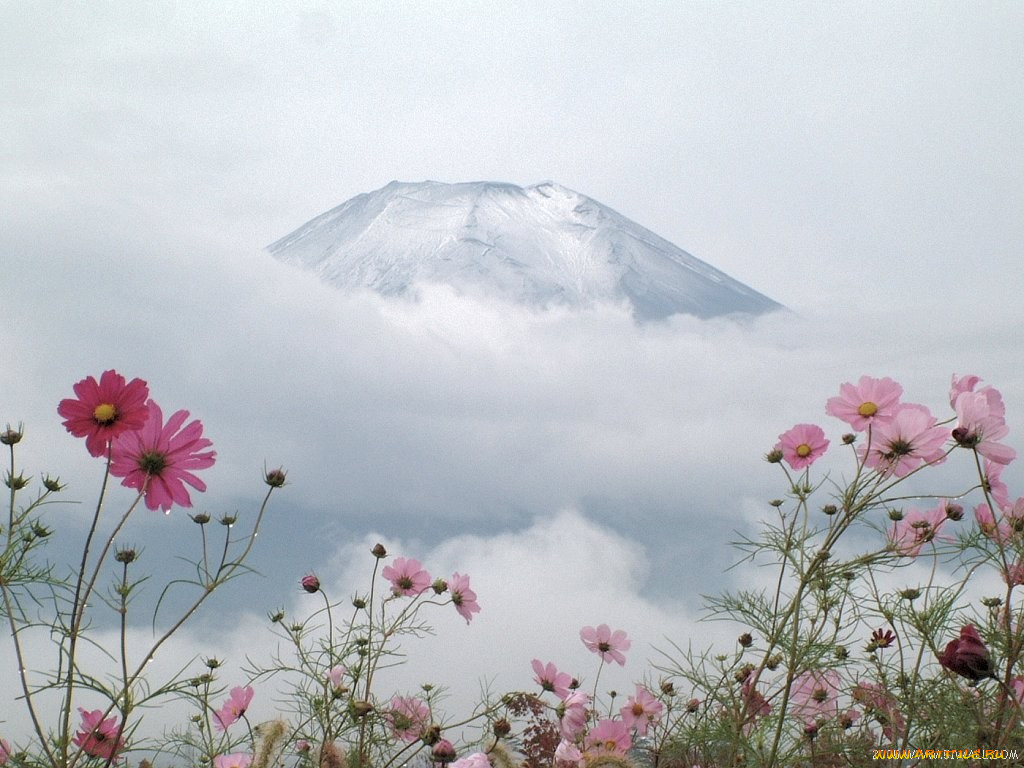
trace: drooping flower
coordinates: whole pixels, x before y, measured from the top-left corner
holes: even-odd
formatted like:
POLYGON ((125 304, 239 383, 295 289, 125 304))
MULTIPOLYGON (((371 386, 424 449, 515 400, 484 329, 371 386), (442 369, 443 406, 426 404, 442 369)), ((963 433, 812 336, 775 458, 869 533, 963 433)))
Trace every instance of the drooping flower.
POLYGON ((381 573, 384 578, 391 582, 393 594, 397 596, 413 596, 418 595, 428 589, 431 583, 431 578, 428 572, 422 568, 419 561, 411 558, 397 557, 392 564, 383 568, 381 573))
POLYGON ((1010 504, 1010 499, 1008 486, 1001 478, 1002 473, 1007 465, 994 462, 984 457, 982 464, 983 466, 983 485, 997 506, 1002 507, 1006 506, 1010 504))
POLYGON ((465 619, 468 625, 474 614, 480 612, 480 607, 477 601, 477 595, 469 586, 469 576, 455 572, 447 583, 448 589, 457 612, 465 619))
POLYGON ((550 662, 545 665, 539 659, 533 659, 531 663, 534 673, 534 680, 545 691, 552 692, 561 699, 565 698, 569 692, 572 679, 568 673, 559 672, 556 666, 550 662))
POLYGON ((116 757, 125 747, 123 735, 119 738, 120 726, 116 717, 103 718, 103 710, 97 710, 87 711, 82 708, 78 708, 81 718, 80 729, 73 739, 73 743, 90 756, 108 759, 116 757))
POLYGON ((238 721, 246 712, 254 696, 254 689, 250 686, 232 688, 229 696, 220 709, 214 712, 215 727, 221 731, 226 731, 228 727, 238 721))
POLYGON ((585 745, 588 751, 624 754, 632 747, 632 741, 628 727, 621 720, 603 719, 593 728, 587 734, 585 738, 585 745))
POLYGON ((407 742, 413 742, 421 737, 429 725, 430 715, 427 705, 420 699, 413 697, 401 697, 397 696, 391 699, 389 710, 385 713, 385 717, 395 737, 407 742))
POLYGON ((212 445, 211 441, 202 437, 203 425, 197 419, 185 425, 190 413, 184 410, 176 411, 164 425, 162 410, 151 399, 147 404, 148 418, 142 429, 121 434, 112 445, 110 474, 123 478, 122 485, 139 490, 145 489, 145 505, 152 510, 162 508, 166 513, 175 504, 184 507, 192 507, 186 484, 201 492, 206 491, 206 484, 191 471, 210 468, 215 462, 216 451, 202 451, 212 445))
POLYGON ((86 438, 87 451, 96 458, 106 455, 109 443, 123 433, 140 429, 144 426, 148 415, 146 404, 149 393, 147 382, 136 378, 127 383, 124 377, 112 369, 102 373, 99 382, 90 375, 73 386, 77 399, 62 399, 58 406, 58 414, 65 418, 63 425, 73 436, 86 438))
POLYGON ((310 573, 303 577, 300 582, 302 589, 308 593, 314 594, 320 590, 321 585, 318 577, 314 574, 310 573))
POLYGON ((947 435, 945 428, 936 425, 936 420, 925 406, 914 404, 900 404, 890 422, 878 424, 874 429, 871 445, 862 447, 860 452, 866 466, 875 469, 880 473, 900 478, 927 463, 940 464, 944 459, 945 452, 943 448, 947 435))
POLYGON ((989 651, 973 625, 967 624, 961 628, 959 638, 950 641, 939 658, 940 664, 950 671, 974 681, 980 680, 994 676, 994 672, 989 651))
POLYGON ((339 664, 331 667, 326 674, 326 680, 334 692, 339 692, 345 690, 344 677, 348 670, 344 665, 339 664))
POLYGON ((249 768, 253 760, 252 755, 245 753, 231 753, 216 756, 214 759, 214 768, 249 768))
POLYGON ((808 424, 797 424, 789 430, 779 435, 779 441, 775 447, 775 451, 781 451, 784 459, 795 471, 811 465, 815 461, 825 452, 829 444, 822 429, 816 425, 808 424))
POLYGON ((794 679, 791 691, 792 710, 795 716, 801 719, 805 724, 816 723, 820 720, 830 720, 838 715, 838 706, 839 675, 836 670, 808 670, 794 679))
POLYGON ((954 406, 958 420, 957 425, 952 431, 952 438, 962 447, 970 448, 993 462, 1005 465, 1010 463, 1017 455, 1014 449, 999 442, 1010 432, 1005 420, 1005 410, 1000 393, 992 387, 986 387, 977 392, 964 392, 957 396, 954 406))
POLYGON ((889 540, 899 554, 909 557, 916 557, 927 542, 933 541, 941 525, 948 519, 946 500, 940 500, 937 507, 926 510, 920 510, 913 508, 907 511, 900 520, 895 523, 893 529, 889 534, 889 540))
POLYGON ((603 661, 607 663, 616 662, 622 667, 625 663, 625 657, 623 652, 629 650, 630 642, 624 630, 616 630, 612 632, 607 624, 602 624, 595 628, 588 626, 580 630, 580 637, 585 646, 591 651, 600 655, 603 661))
POLYGON ((861 376, 857 384, 845 383, 840 386, 840 395, 829 399, 826 405, 826 413, 847 423, 856 431, 864 431, 869 425, 891 421, 903 391, 900 385, 888 377, 880 379, 865 376, 861 376))
POLYGON ((588 717, 588 708, 590 701, 589 695, 577 689, 566 694, 559 708, 561 715, 559 725, 560 734, 564 740, 574 742, 586 726, 588 717))
POLYGON ((641 685, 636 685, 636 690, 633 696, 628 697, 626 705, 620 709, 621 720, 627 727, 635 729, 638 735, 645 736, 649 727, 660 719, 664 708, 662 703, 653 696, 651 692, 641 685))

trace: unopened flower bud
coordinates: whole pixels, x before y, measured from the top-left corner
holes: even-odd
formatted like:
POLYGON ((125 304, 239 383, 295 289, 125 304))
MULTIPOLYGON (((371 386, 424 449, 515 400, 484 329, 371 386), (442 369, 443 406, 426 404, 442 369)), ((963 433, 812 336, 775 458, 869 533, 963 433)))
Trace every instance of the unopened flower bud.
POLYGON ((34 535, 39 538, 46 538, 52 534, 52 530, 48 528, 39 521, 33 521, 31 528, 34 535))
POLYGON ((958 521, 962 520, 965 511, 961 505, 953 503, 948 503, 945 510, 947 518, 953 521, 958 521))
POLYGON ((115 561, 125 564, 133 563, 137 558, 137 552, 131 548, 118 549, 115 556, 115 561))
POLYGON ((778 449, 774 449, 767 453, 764 458, 769 463, 780 463, 782 460, 784 455, 782 451, 778 449))
POLYGON ((431 588, 433 589, 434 593, 440 595, 447 591, 448 587, 447 582, 443 579, 438 578, 432 583, 431 588))
POLYGON ((24 434, 22 425, 19 425, 18 429, 14 429, 8 424, 6 428, 3 432, 0 432, 0 444, 11 446, 20 442, 24 434))
POLYGON ((265 473, 264 480, 267 485, 273 488, 278 488, 284 486, 286 482, 286 472, 281 468, 276 468, 265 473))
POLYGON ((999 607, 1002 603, 1002 598, 998 597, 995 597, 982 598, 981 603, 986 607, 990 608, 994 608, 999 607))
POLYGON ((433 747, 431 753, 432 760, 437 763, 446 764, 451 762, 455 759, 456 755, 455 749, 451 742, 446 739, 440 739, 433 747))
POLYGON ((890 509, 888 513, 889 518, 891 521, 898 522, 904 518, 904 514, 902 510, 898 509, 890 509))
POLYGON ((836 658, 840 660, 844 660, 848 658, 849 653, 846 647, 842 645, 837 645, 835 649, 835 654, 836 658))
POLYGON ((367 604, 365 599, 356 595, 352 600, 352 606, 358 610, 365 608, 367 604))
POLYGON ((237 520, 237 515, 224 515, 217 521, 222 525, 229 527, 234 525, 237 520))
POLYGON ((765 667, 770 671, 776 670, 782 661, 782 657, 778 654, 774 654, 767 659, 765 663, 765 667))
POLYGON ((702 702, 697 698, 692 698, 687 702, 686 710, 690 713, 696 712, 699 708, 702 702))
POLYGON ((827 504, 822 507, 822 511, 825 515, 830 516, 835 515, 838 510, 836 505, 831 504, 827 504))
POLYGON ((818 724, 814 721, 810 721, 805 724, 804 729, 804 735, 809 739, 813 740, 817 736, 819 728, 818 724))
POLYGON ((289 628, 292 633, 299 634, 304 631, 304 626, 300 623, 293 623, 289 628))
POLYGON ((349 704, 349 710, 354 719, 360 719, 374 711, 374 707, 370 702, 362 700, 352 700, 349 704))
POLYGON ((782 506, 785 502, 781 499, 774 499, 769 502, 770 506, 777 508, 782 506))
POLYGON ((508 735, 511 731, 511 725, 506 718, 502 717, 492 723, 492 733, 498 738, 502 738, 508 735))
POLYGON ((675 694, 675 690, 673 681, 667 679, 661 681, 659 686, 661 691, 664 695, 671 696, 675 694))
POLYGON ((311 594, 318 592, 321 586, 319 580, 315 574, 308 574, 301 579, 302 589, 311 594))
POLYGON ((11 489, 17 491, 22 489, 28 485, 30 478, 26 479, 23 474, 15 476, 8 472, 5 475, 5 485, 11 489))
POLYGON ((211 657, 205 660, 205 665, 211 670, 219 668, 221 666, 221 662, 215 657, 211 657))
POLYGON ((920 597, 921 593, 920 589, 912 588, 908 588, 900 591, 900 596, 908 601, 912 601, 920 597))
POLYGON ((382 559, 387 556, 387 550, 382 544, 378 543, 371 549, 371 554, 378 559, 382 559))
POLYGON ((421 738, 424 744, 428 746, 433 746, 437 744, 441 741, 440 735, 441 731, 440 726, 436 724, 432 724, 424 730, 421 738))
POLYGON ((59 482, 59 478, 53 478, 47 475, 43 477, 42 482, 47 491, 54 492, 54 493, 59 492, 66 487, 59 482))
POLYGON ((749 648, 753 643, 753 636, 748 632, 744 632, 739 636, 738 640, 738 644, 743 648, 749 648))
POLYGON ((856 441, 856 435, 852 433, 846 433, 842 435, 841 440, 844 445, 850 445, 856 441))
POLYGON ((572 678, 570 682, 568 687, 572 690, 577 690, 580 686, 580 681, 576 678, 572 678))
POLYGON ((747 678, 751 675, 755 668, 753 664, 747 663, 734 673, 734 678, 737 682, 741 683, 747 680, 747 678))
POLYGON ((272 623, 280 623, 283 619, 285 615, 284 610, 279 610, 268 614, 268 616, 272 623))
POLYGON ((204 525, 208 523, 211 519, 209 515, 205 513, 198 513, 190 516, 190 518, 196 523, 200 525, 204 525))

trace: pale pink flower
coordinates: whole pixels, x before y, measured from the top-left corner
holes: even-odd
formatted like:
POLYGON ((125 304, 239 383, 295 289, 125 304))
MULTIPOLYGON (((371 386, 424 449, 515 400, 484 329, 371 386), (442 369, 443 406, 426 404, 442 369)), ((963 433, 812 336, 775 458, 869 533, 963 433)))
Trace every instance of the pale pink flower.
POLYGON ((109 442, 125 432, 141 429, 147 420, 146 400, 149 394, 147 383, 137 377, 126 383, 125 378, 112 369, 101 374, 99 382, 91 375, 72 386, 78 399, 62 399, 58 406, 58 414, 65 418, 63 425, 73 436, 86 438, 86 448, 92 456, 99 457, 106 455, 109 442))
POLYGON ((826 413, 848 423, 855 431, 864 431, 869 425, 891 421, 903 391, 901 386, 890 378, 877 379, 862 375, 857 384, 845 383, 840 386, 840 396, 828 399, 826 406, 826 413))
POLYGON ((1008 565, 1006 571, 1003 575, 1004 579, 1008 586, 1017 586, 1024 585, 1024 562, 1018 561, 1008 565))
POLYGON ((397 557, 392 564, 382 569, 382 576, 392 583, 392 593, 397 596, 414 596, 420 594, 430 587, 431 578, 428 572, 422 568, 419 561, 411 558, 397 557))
POLYGON ((422 700, 412 697, 401 697, 395 696, 390 703, 390 709, 385 713, 385 717, 395 737, 407 742, 413 742, 421 737, 429 725, 430 715, 428 707, 422 700))
POLYGON ((865 716, 872 717, 881 725, 883 737, 891 742, 896 740, 905 727, 906 721, 900 710, 898 701, 887 691, 878 684, 870 682, 863 681, 856 684, 852 691, 852 698, 863 706, 865 716))
POLYGON ((81 718, 80 729, 73 739, 73 743, 90 756, 108 759, 115 758, 125 747, 123 736, 119 737, 120 726, 116 717, 103 718, 103 710, 88 711, 78 708, 81 718))
POLYGON ((164 425, 162 410, 151 399, 147 402, 148 418, 142 429, 121 434, 112 444, 110 475, 123 478, 122 485, 139 490, 145 489, 145 505, 152 510, 161 508, 166 512, 175 504, 184 507, 192 506, 186 483, 201 492, 206 490, 206 484, 193 474, 192 470, 205 469, 214 465, 216 451, 202 451, 213 444, 202 436, 204 426, 197 419, 185 425, 190 413, 184 410, 176 411, 164 425))
POLYGON ((216 756, 214 759, 214 768, 249 768, 252 762, 252 755, 245 753, 232 753, 216 756))
POLYGON ((603 661, 609 663, 613 661, 622 666, 626 663, 623 651, 629 650, 630 642, 626 634, 622 629, 612 632, 607 624, 602 624, 597 627, 584 627, 580 632, 580 638, 588 649, 600 655, 603 661))
POLYGON ((468 625, 474 614, 480 612, 480 607, 477 601, 477 595, 470 587, 469 576, 455 572, 448 581, 448 589, 457 612, 465 619, 468 625))
POLYGON ((229 696, 220 709, 214 712, 215 727, 220 731, 224 731, 243 716, 248 708, 254 696, 254 689, 248 685, 244 687, 235 687, 231 689, 229 696))
POLYGON ((563 738, 559 743, 555 750, 554 755, 556 766, 583 768, 584 762, 583 754, 573 742, 563 738))
POLYGON ((834 670, 808 670, 794 679, 791 690, 791 700, 792 712, 806 724, 834 718, 838 713, 838 701, 839 673, 834 670))
POLYGON ((959 446, 973 449, 991 461, 1000 464, 1008 464, 1017 456, 1014 449, 999 442, 1010 432, 1005 422, 1005 410, 999 392, 991 387, 986 387, 977 392, 964 392, 957 397, 954 405, 958 420, 957 425, 952 431, 952 436, 959 446))
POLYGON ((998 521, 988 504, 980 504, 975 507, 974 514, 980 530, 989 538, 994 541, 1006 543, 1014 536, 1015 530, 1000 512, 998 521))
POLYGON ((11 756, 12 752, 11 746, 7 740, 0 738, 0 766, 6 764, 11 756))
POLYGON ((534 679, 544 691, 552 692, 562 700, 569 692, 569 686, 572 680, 568 673, 560 672, 551 661, 545 665, 539 659, 533 659, 531 664, 535 674, 534 679))
POLYGON ((889 535, 889 539, 899 554, 910 557, 916 557, 926 543, 933 541, 941 525, 948 519, 947 512, 947 502, 943 498, 936 507, 926 510, 911 509, 906 512, 901 520, 897 521, 889 535))
POLYGON ((955 373, 952 377, 949 398, 950 406, 955 408, 955 403, 958 396, 965 392, 972 392, 977 384, 982 380, 978 375, 965 375, 959 378, 955 373))
POLYGON ((747 722, 751 722, 758 717, 770 714, 772 708, 771 705, 757 689, 752 675, 748 675, 745 680, 741 688, 747 722))
POLYGON ((569 691, 563 699, 560 707, 561 713, 559 728, 563 740, 574 742, 579 735, 586 727, 588 715, 588 708, 590 701, 589 695, 577 689, 569 691))
POLYGON ((593 728, 587 734, 585 738, 585 745, 588 751, 624 754, 632 747, 632 741, 629 729, 621 720, 603 719, 593 728))
POLYGON ((339 664, 331 667, 326 674, 326 680, 333 690, 338 691, 344 689, 344 677, 347 672, 347 668, 343 665, 339 664))
POLYGON ((621 708, 620 713, 622 721, 627 727, 635 729, 638 735, 645 736, 649 726, 657 722, 663 713, 663 704, 657 699, 644 687, 636 684, 636 691, 634 695, 629 697, 625 706, 621 708))
POLYGON ((786 432, 779 435, 779 441, 775 447, 775 451, 781 451, 785 460, 795 471, 808 466, 818 459, 826 450, 829 443, 820 427, 810 424, 797 424, 786 432))
POLYGON ((1009 489, 1005 482, 1002 481, 1001 476, 1006 465, 990 461, 989 459, 984 458, 983 463, 984 485, 991 497, 998 507, 1008 506, 1010 502, 1009 489))
POLYGON ((866 466, 875 469, 881 474, 903 477, 924 464, 940 464, 945 458, 944 446, 948 432, 942 427, 936 425, 936 420, 925 406, 914 404, 901 404, 897 408, 893 419, 886 423, 880 423, 874 428, 870 449, 865 445, 860 452, 866 466))
POLYGON ((487 755, 481 752, 476 752, 450 763, 450 768, 492 768, 491 763, 487 755))

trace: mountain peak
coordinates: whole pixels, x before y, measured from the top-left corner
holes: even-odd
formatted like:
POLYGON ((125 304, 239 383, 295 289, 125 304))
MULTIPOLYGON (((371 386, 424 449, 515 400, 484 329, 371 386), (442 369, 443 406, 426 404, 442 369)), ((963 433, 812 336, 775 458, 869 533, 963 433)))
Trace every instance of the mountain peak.
POLYGON ((420 282, 445 283, 463 291, 498 296, 532 306, 566 305, 585 306, 604 301, 629 301, 638 320, 652 320, 683 312, 704 318, 735 313, 758 314, 780 308, 777 304, 597 201, 549 180, 527 187, 501 182, 391 182, 381 189, 356 196, 267 247, 278 260, 315 271, 324 281, 343 289, 368 288, 386 296, 407 294, 420 282))

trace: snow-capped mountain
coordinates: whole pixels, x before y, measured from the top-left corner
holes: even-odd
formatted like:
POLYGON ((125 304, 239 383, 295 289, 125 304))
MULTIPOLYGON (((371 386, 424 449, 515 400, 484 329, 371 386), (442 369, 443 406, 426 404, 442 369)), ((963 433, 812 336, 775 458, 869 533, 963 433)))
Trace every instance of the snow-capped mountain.
POLYGON ((780 308, 777 303, 728 276, 611 209, 579 193, 550 182, 523 188, 512 184, 479 182, 449 184, 436 182, 408 183, 394 181, 378 191, 362 194, 317 217, 267 248, 280 261, 316 271, 325 281, 340 288, 368 288, 384 295, 402 295, 421 282, 446 283, 461 291, 496 295, 532 306, 566 305, 586 306, 596 302, 629 300, 638 319, 659 319, 681 312, 704 318, 734 313, 758 314, 780 308))

